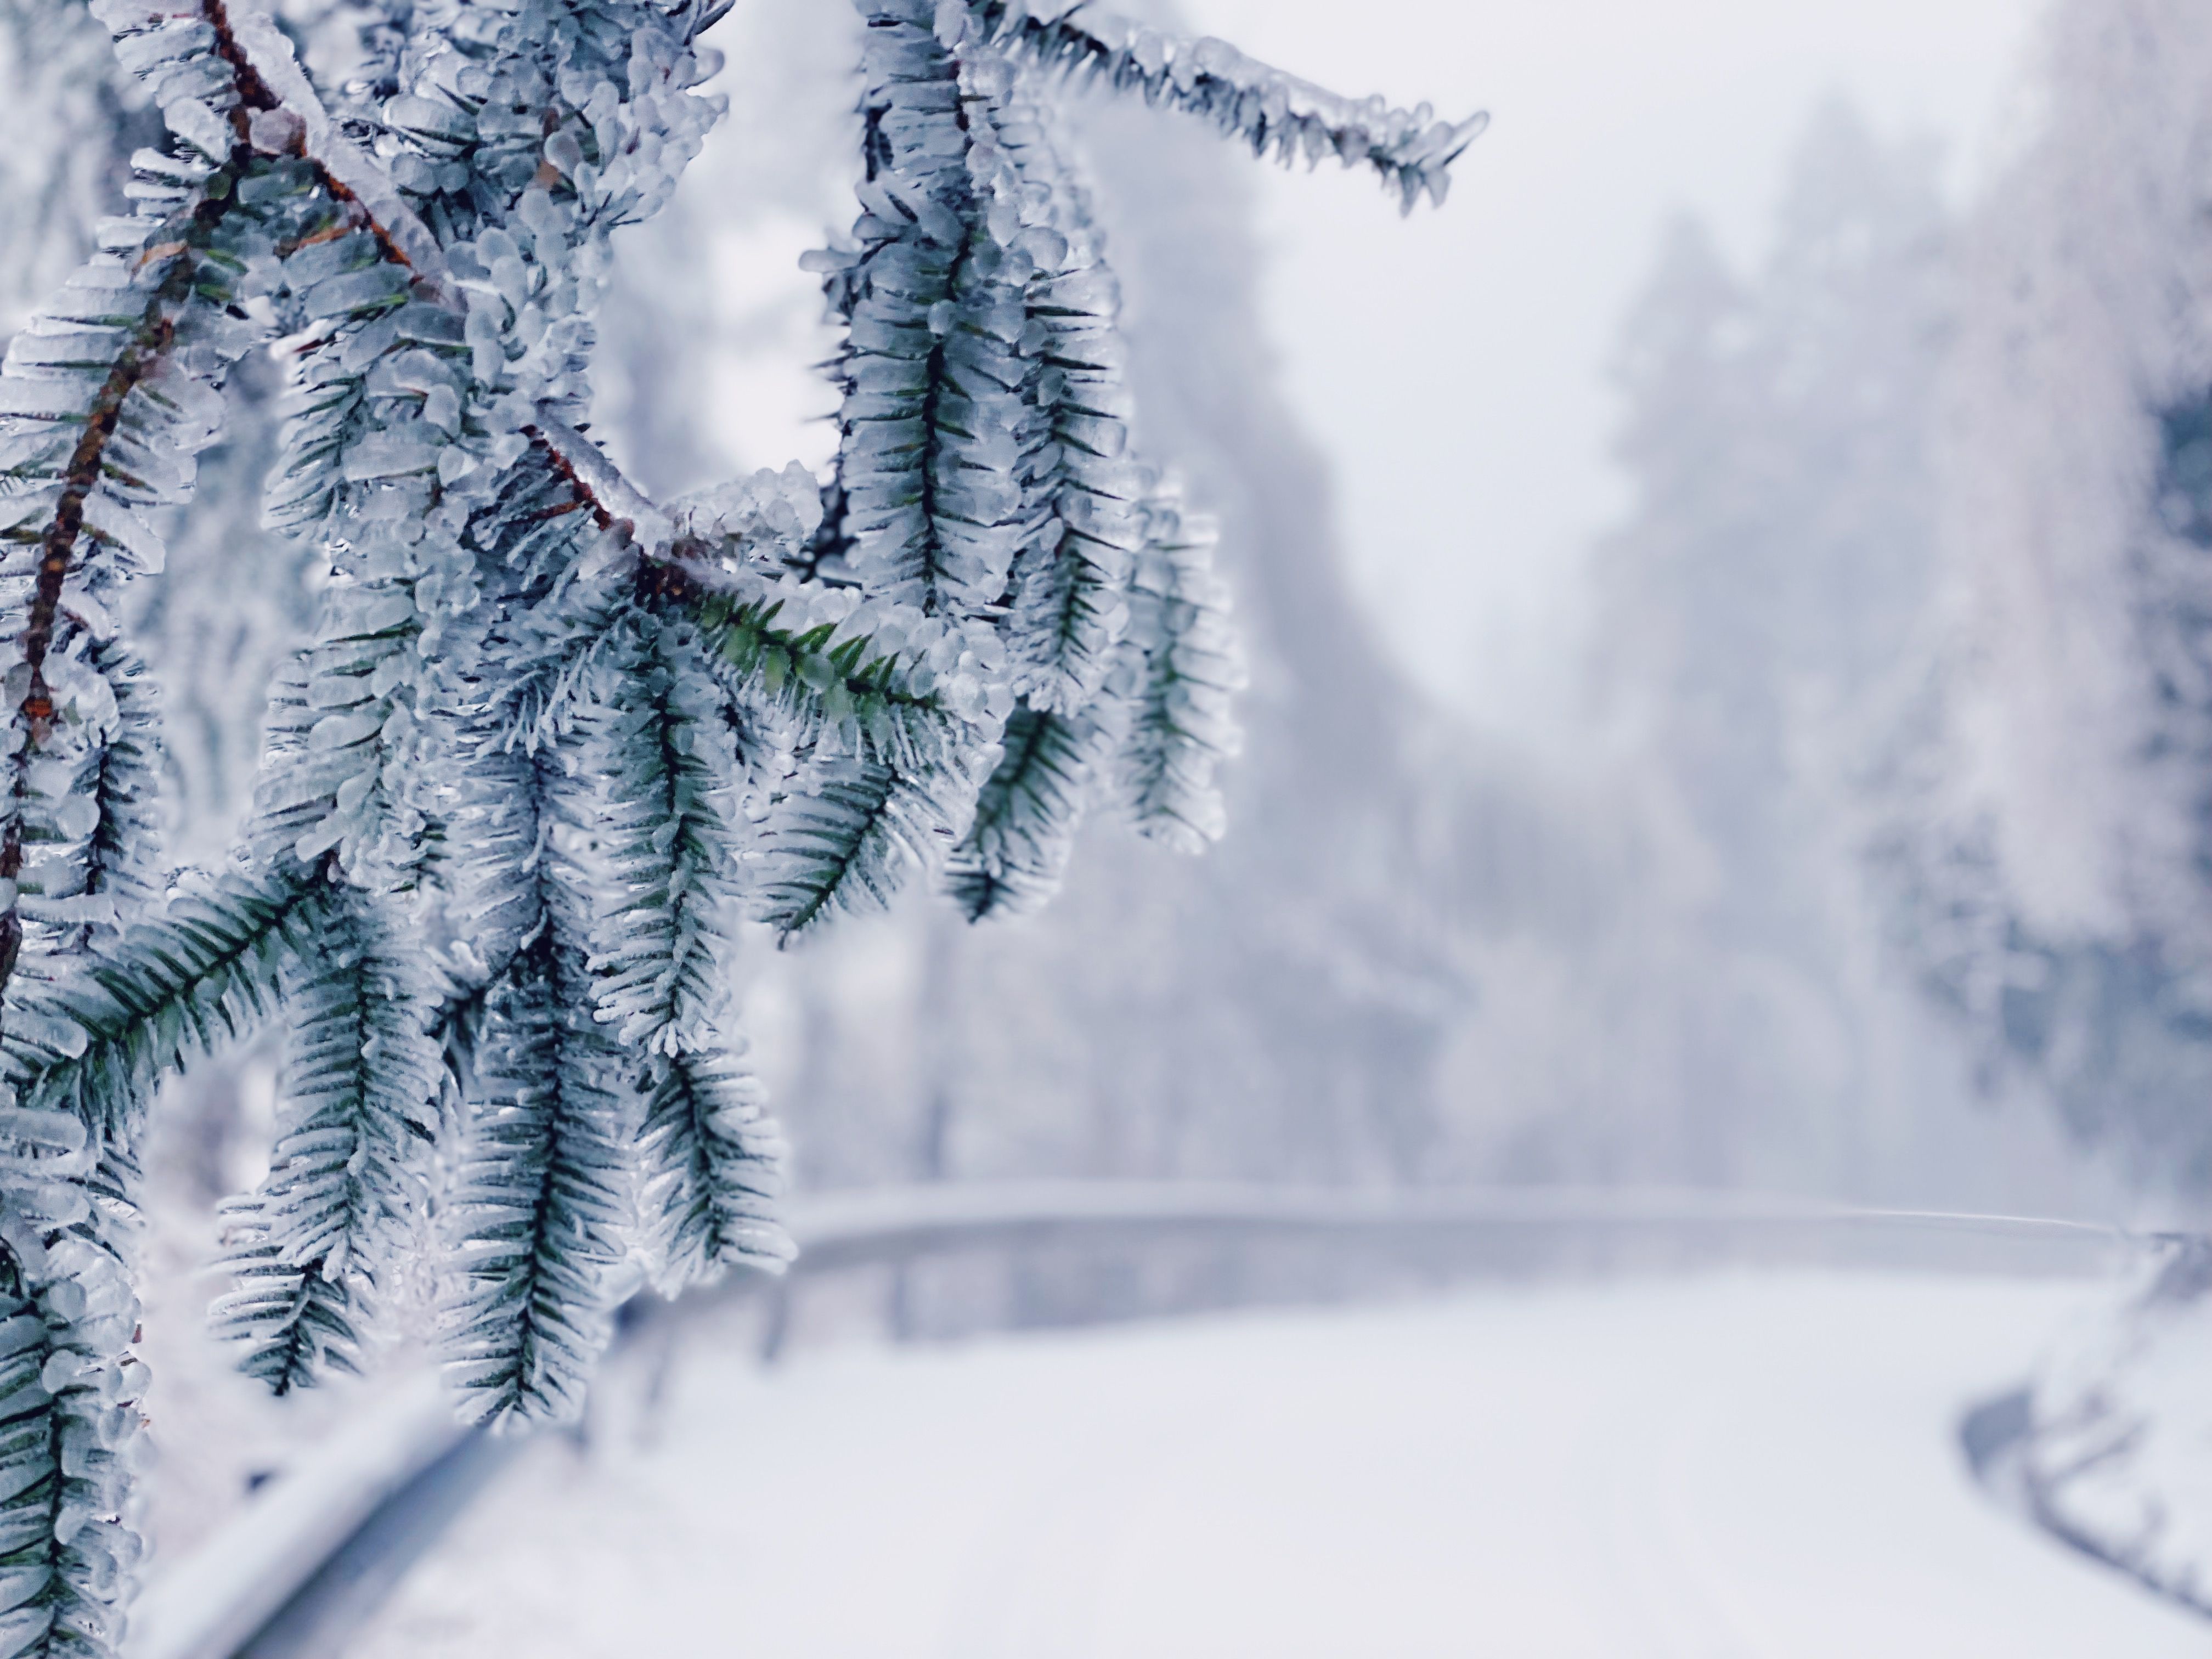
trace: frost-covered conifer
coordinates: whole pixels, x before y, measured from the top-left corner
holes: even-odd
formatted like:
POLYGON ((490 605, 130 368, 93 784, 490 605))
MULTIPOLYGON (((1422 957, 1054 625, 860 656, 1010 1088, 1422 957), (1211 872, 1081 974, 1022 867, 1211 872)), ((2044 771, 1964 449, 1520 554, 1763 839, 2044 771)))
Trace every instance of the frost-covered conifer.
POLYGON ((2212 31, 2195 9, 2157 0, 2065 7, 2054 16, 2044 130, 1982 205, 1970 245, 1962 326, 1951 367, 1946 532, 1959 602, 1898 764, 1901 810, 1887 846, 1926 978, 1942 1002, 1970 1022, 1999 1066, 2049 1091, 2074 1133, 2123 1151, 2158 1186, 2200 1194, 2212 1176, 2204 1101, 2212 1085, 2212 243, 2201 210, 2199 154, 2212 133, 2212 31))
POLYGON ((120 68, 169 135, 130 157, 130 215, 101 222, 94 253, 14 337, 0 381, 0 597, 15 616, 0 780, 0 1248, 10 1437, 0 1635, 9 1652, 112 1652, 136 1548, 126 1519, 137 1388, 128 1263, 137 1148, 161 1077, 265 1020, 284 1027, 287 1061, 269 1175, 226 1211, 234 1287, 216 1306, 247 1369, 282 1392, 359 1360, 430 1212, 442 1248, 447 1366, 471 1416, 507 1423, 574 1411, 621 1292, 641 1270, 663 1289, 789 1255, 773 1215, 781 1150, 726 1004, 734 930, 749 915, 789 940, 935 873, 974 917, 1043 898, 1094 799, 1177 845, 1220 833, 1212 783, 1238 672, 1203 527, 1133 443, 1110 275, 1052 108, 1070 80, 1093 79, 1205 117, 1257 149, 1371 167, 1411 207, 1478 130, 1327 94, 1210 42, 1169 38, 1082 6, 867 0, 863 210, 850 242, 817 262, 847 332, 837 466, 826 482, 789 469, 655 506, 582 434, 612 233, 658 210, 714 118, 708 5, 632 0, 436 0, 372 14, 342 84, 317 88, 282 27, 245 0, 94 0, 120 68), (238 842, 211 875, 171 869, 159 847, 159 717, 125 624, 162 567, 240 364, 275 348, 288 380, 265 484, 264 520, 320 569, 306 641, 271 678, 264 762, 238 842))
POLYGON ((1933 604, 1936 500, 1929 456, 1954 273, 1931 145, 1880 138, 1847 104, 1832 100, 1818 110, 1790 161, 1770 252, 1757 270, 1739 274, 1696 221, 1675 222, 1623 332, 1614 364, 1626 410, 1615 451, 1635 486, 1634 512, 1598 549, 1597 672, 1610 717, 1632 738, 1627 775, 1658 875, 1622 896, 1614 926, 1630 939, 1637 990, 1621 1000, 1652 1023, 1616 1046, 1598 1110, 1638 1124, 1641 1158, 1692 1179, 1880 1187, 1947 1161, 1965 1072, 1952 1048, 1928 1041, 1923 1012, 1885 980, 1865 902, 1854 801, 1870 728, 1933 604))
MULTIPOLYGON (((2110 1151, 2162 1202, 2201 1215, 2212 1173, 2212 230, 2204 214, 2203 157, 2212 137, 2212 17, 2183 0, 2067 1, 2051 19, 2039 129, 1981 206, 1972 233, 1961 331, 1951 368, 1947 537, 1959 603, 1898 753, 1896 825, 1886 845, 1927 984, 1981 1039, 1996 1074, 2045 1092, 2074 1137, 2110 1151)), ((2203 1245, 2178 1238, 2127 1304, 2040 1364, 2018 1425, 2008 1485, 2033 1520, 2201 1611, 2212 1553, 2200 1370, 2212 1287, 2203 1245)))

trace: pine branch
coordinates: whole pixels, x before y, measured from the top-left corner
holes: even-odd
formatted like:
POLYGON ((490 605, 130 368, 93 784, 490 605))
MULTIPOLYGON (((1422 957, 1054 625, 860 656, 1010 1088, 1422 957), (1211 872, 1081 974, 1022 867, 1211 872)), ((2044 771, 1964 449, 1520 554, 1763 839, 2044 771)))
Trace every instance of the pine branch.
MULTIPOLYGON (((174 403, 152 386, 179 346, 204 344, 211 330, 200 318, 203 259, 214 247, 224 210, 202 194, 146 235, 165 235, 131 267, 111 257, 89 267, 10 344, 0 377, 0 461, 16 491, 4 508, 11 522, 0 541, 38 548, 35 578, 18 645, 26 689, 10 716, 16 735, 6 767, 5 826, 0 830, 0 879, 9 897, 0 915, 0 988, 13 973, 23 944, 22 920, 13 891, 25 873, 27 811, 39 795, 33 766, 42 754, 76 736, 56 723, 76 711, 48 676, 67 585, 76 577, 73 611, 105 626, 100 587, 122 581, 159 547, 138 508, 183 495, 139 482, 162 474, 132 454, 124 459, 137 477, 111 463, 110 449, 125 441, 162 464, 165 437, 186 458, 213 433, 173 417, 174 403), (86 568, 77 552, 87 535, 112 571, 86 568), (137 309, 117 316, 118 301, 137 309)), ((229 343, 219 325, 213 331, 218 351, 229 343)))
POLYGON ((82 860, 71 872, 66 895, 54 891, 58 883, 44 883, 48 897, 76 901, 72 933, 56 947, 65 954, 82 954, 98 939, 112 937, 123 921, 158 902, 163 880, 161 861, 162 834, 159 816, 161 756, 160 690, 143 659, 121 642, 105 642, 88 650, 87 666, 104 679, 115 711, 112 731, 78 790, 94 803, 96 826, 85 842, 82 860))
POLYGON ((1141 477, 1130 455, 1133 401, 1124 380, 1126 351, 1119 334, 1119 286, 1098 246, 1087 198, 1056 149, 1046 111, 1038 107, 1011 127, 1006 145, 1024 187, 1020 192, 1045 234, 1030 238, 1038 264, 1027 285, 1025 303, 1037 366, 1035 391, 1041 439, 1028 482, 1036 529, 1017 564, 1006 630, 1015 689, 1033 708, 1076 716, 1096 699, 1129 618, 1125 593, 1142 537, 1141 477))
MULTIPOLYGON (((231 123, 239 137, 264 153, 296 155, 310 163, 324 191, 352 210, 349 216, 374 236, 383 258, 408 270, 422 296, 453 308, 463 304, 451 283, 442 249, 434 236, 409 206, 387 171, 339 133, 297 61, 290 42, 270 15, 248 0, 231 12, 222 0, 201 0, 203 13, 216 38, 217 52, 237 72, 240 108, 231 112, 231 123)), ((143 0, 101 0, 118 12, 137 9, 143 0)))
POLYGON ((380 1299, 388 1294, 427 1198, 427 1152, 434 1141, 443 1066, 430 1029, 440 1007, 432 986, 411 958, 411 942, 394 934, 371 898, 343 889, 330 902, 317 957, 292 963, 280 987, 292 1024, 271 1170, 255 1193, 227 1206, 228 1254, 238 1284, 210 1312, 218 1334, 243 1343, 241 1367, 281 1395, 313 1383, 329 1369, 354 1370, 380 1299))
POLYGON ((4 1039, 0 1039, 0 1065, 21 1107, 74 1115, 108 1141, 128 1146, 145 1099, 157 1079, 248 1030, 274 1011, 287 963, 313 953, 329 920, 336 890, 315 870, 295 866, 202 882, 174 894, 163 911, 130 923, 112 947, 95 948, 55 980, 13 1004, 4 1039))
POLYGON ((701 666, 690 629, 649 623, 629 630, 629 660, 608 665, 592 718, 580 732, 592 834, 578 846, 594 903, 587 932, 594 1016, 624 1048, 645 1053, 647 1103, 641 1133, 641 1211, 665 1292, 742 1264, 780 1268, 792 1248, 774 1221, 773 1200, 781 1188, 782 1145, 758 1084, 745 1069, 728 987, 744 835, 738 799, 750 767, 738 749, 721 690, 701 666))
POLYGON ((116 1250, 95 1226, 70 1229, 48 1244, 12 1219, 0 1228, 0 1650, 33 1659, 76 1659, 112 1653, 122 1637, 127 1592, 144 1547, 131 1523, 133 1465, 145 1370, 130 1352, 137 1317, 136 1299, 116 1250))
POLYGON ((652 1061, 621 1043, 603 1012, 651 1019, 653 981, 676 999, 688 977, 672 955, 661 973, 623 977, 624 946, 635 943, 637 915, 610 902, 635 869, 636 836, 652 836, 650 791, 633 772, 660 748, 657 735, 638 730, 641 707, 651 723, 652 684, 634 685, 626 670, 649 666, 635 631, 627 662, 588 687, 580 717, 561 742, 532 755, 492 747, 457 801, 453 831, 465 851, 450 872, 457 917, 471 939, 471 954, 495 965, 477 1018, 459 1032, 462 1165, 447 1211, 453 1274, 447 1301, 448 1374, 467 1393, 469 1413, 494 1420, 573 1416, 608 1329, 611 1273, 626 1255, 635 1222, 652 1061), (611 981, 611 1007, 599 1006, 601 982, 611 981))
POLYGON ((593 1012, 623 1046, 650 1054, 678 1053, 704 1040, 728 1001, 720 983, 732 926, 746 827, 737 805, 748 763, 738 751, 720 690, 697 662, 689 632, 635 616, 615 631, 609 659, 592 678, 588 715, 575 732, 575 815, 584 833, 575 848, 582 884, 595 896, 587 931, 593 1012))
POLYGON ((227 1200, 222 1211, 223 1264, 232 1273, 233 1288, 211 1304, 209 1319, 216 1336, 239 1345, 238 1368, 280 1398, 339 1374, 354 1375, 361 1370, 369 1314, 357 1304, 354 1284, 327 1273, 322 1262, 293 1263, 261 1213, 257 1198, 227 1200))
POLYGON ((472 1056, 471 1097, 465 1102, 460 1165, 446 1212, 455 1273, 447 1307, 447 1370, 472 1419, 494 1422, 570 1419, 580 1411, 588 1376, 611 1335, 611 1276, 625 1255, 631 1212, 626 1147, 634 1134, 635 1105, 627 1085, 634 1061, 602 1035, 589 1013, 583 962, 547 929, 490 988, 472 1056))
POLYGON ((761 872, 754 890, 753 911, 787 945, 825 924, 834 915, 885 908, 909 877, 934 869, 963 836, 993 750, 976 753, 969 771, 966 757, 953 757, 932 776, 918 777, 878 761, 842 757, 816 763, 772 812, 763 833, 761 872))
POLYGON ((1097 6, 1044 0, 973 0, 968 7, 991 38, 1010 44, 1053 70, 1141 94, 1147 101, 1202 116, 1263 156, 1271 148, 1284 162, 1334 155, 1346 166, 1368 166, 1397 191, 1408 213, 1425 193, 1440 205, 1449 188, 1449 168, 1489 124, 1481 112, 1456 125, 1437 120, 1425 103, 1410 111, 1389 106, 1380 97, 1355 101, 1249 58, 1224 41, 1211 38, 1194 40, 1143 26, 1097 6))
POLYGON ((73 629, 62 650, 49 659, 50 684, 63 689, 69 718, 22 765, 23 798, 13 817, 18 844, 14 920, 26 952, 19 965, 27 978, 38 979, 54 972, 51 958, 80 954, 97 939, 111 939, 122 921, 155 901, 160 885, 161 826, 157 814, 159 730, 151 678, 127 647, 73 629))
POLYGON ((848 564, 869 593, 953 617, 987 616, 1003 601, 1012 562, 1024 536, 1018 434, 1024 422, 1022 291, 1028 262, 1006 257, 1019 216, 982 177, 978 145, 1001 113, 1012 79, 985 64, 963 65, 931 32, 932 9, 920 0, 864 0, 867 175, 855 256, 815 255, 811 263, 826 274, 833 307, 848 321, 848 344, 836 368, 842 385, 840 533, 848 564))
POLYGON ((96 11, 112 30, 124 65, 147 82, 182 143, 174 155, 138 159, 139 216, 109 231, 109 247, 11 343, 0 386, 0 460, 17 488, 6 540, 38 545, 36 573, 20 642, 25 690, 11 717, 20 734, 5 768, 5 823, 0 832, 0 989, 14 974, 26 939, 18 890, 39 891, 46 906, 93 894, 93 886, 55 882, 74 859, 89 872, 144 826, 143 803, 124 823, 109 822, 110 804, 130 812, 137 786, 115 797, 101 787, 143 757, 143 736, 111 763, 100 705, 118 706, 118 682, 101 672, 52 674, 55 650, 77 651, 79 633, 106 639, 113 588, 160 561, 160 542, 142 512, 189 499, 191 456, 217 435, 222 374, 261 334, 240 319, 240 280, 256 255, 283 241, 299 194, 280 155, 301 155, 325 191, 370 221, 382 246, 430 278, 437 248, 374 167, 334 133, 281 36, 261 14, 242 10, 234 21, 218 0, 186 13, 120 0, 103 0, 96 11), (26 869, 33 838, 64 844, 33 884, 26 869), (97 781, 88 797, 40 787, 40 771, 97 781), (92 801, 91 822, 80 827, 82 799, 92 801))
POLYGON ((790 578, 772 581, 744 571, 708 570, 672 565, 647 571, 644 580, 647 602, 692 616, 712 668, 731 698, 776 728, 789 748, 808 758, 800 775, 772 809, 753 909, 787 942, 840 911, 886 904, 910 874, 933 868, 965 830, 1011 702, 996 638, 973 623, 959 628, 902 607, 860 602, 851 590, 790 578))
POLYGON ((617 531, 648 557, 665 552, 675 537, 672 521, 628 480, 601 450, 550 410, 539 410, 535 423, 523 428, 524 434, 547 453, 554 467, 568 482, 601 528, 617 531))
POLYGON ((725 1039, 656 1061, 641 1132, 647 1223, 660 1266, 657 1285, 667 1296, 693 1284, 710 1283, 731 1267, 740 1266, 781 1273, 796 1250, 777 1218, 787 1150, 767 1108, 766 1091, 744 1065, 742 1044, 725 1039))
POLYGON ((1187 512, 1172 485, 1158 484, 1146 501, 1147 541, 1132 589, 1133 620, 1127 648, 1140 659, 1127 738, 1116 765, 1116 796, 1140 833, 1189 853, 1200 852, 1225 830, 1225 811, 1213 776, 1219 762, 1234 752, 1237 739, 1230 701, 1245 682, 1242 655, 1227 621, 1228 591, 1211 566, 1216 533, 1211 521, 1187 512))
POLYGON ((989 653, 991 641, 943 629, 921 617, 854 608, 851 592, 794 581, 736 581, 707 589, 678 569, 648 577, 650 599, 691 615, 712 667, 734 697, 780 727, 794 749, 848 750, 919 775, 994 724, 992 691, 983 682, 979 652, 989 653))
POLYGON ((1061 885, 1100 767, 1109 757, 1121 733, 1111 707, 1075 716, 1042 712, 1024 705, 1008 720, 1002 757, 980 793, 973 823, 950 860, 945 889, 969 921, 1027 914, 1048 903, 1061 885))

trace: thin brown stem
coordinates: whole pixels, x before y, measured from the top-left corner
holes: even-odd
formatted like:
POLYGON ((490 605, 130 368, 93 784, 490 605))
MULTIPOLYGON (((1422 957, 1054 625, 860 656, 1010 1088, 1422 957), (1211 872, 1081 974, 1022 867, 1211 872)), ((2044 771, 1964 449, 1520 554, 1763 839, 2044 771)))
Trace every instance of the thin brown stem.
MULTIPOLYGON (((193 220, 184 240, 157 245, 175 264, 149 302, 138 325, 97 392, 63 475, 63 489, 43 533, 38 573, 21 641, 28 677, 25 696, 15 714, 24 737, 13 756, 9 780, 9 811, 0 840, 0 880, 15 884, 24 865, 23 812, 27 797, 31 760, 48 736, 56 711, 45 670, 82 528, 86 502, 98 483, 127 398, 167 353, 174 341, 169 308, 188 287, 192 270, 191 249, 219 220, 226 202, 204 200, 192 210, 193 220)), ((0 915, 0 991, 4 991, 20 957, 23 933, 19 903, 12 891, 0 915)))
MULTIPOLYGON (((32 757, 45 743, 56 712, 45 669, 82 531, 86 502, 99 482, 129 395, 157 368, 174 344, 173 308, 189 294, 198 253, 238 198, 234 188, 201 197, 181 223, 152 237, 145 258, 173 261, 94 400, 63 476, 63 490, 41 538, 41 556, 21 644, 28 674, 25 696, 14 714, 25 736, 10 762, 7 788, 10 809, 0 841, 0 880, 18 883, 25 864, 24 817, 32 757)), ((215 53, 229 70, 235 101, 228 116, 237 141, 226 166, 234 178, 251 166, 255 150, 253 116, 289 108, 238 35, 223 0, 201 0, 201 13, 215 34, 215 53)), ((289 137, 288 149, 313 167, 319 186, 346 210, 345 216, 370 232, 385 258, 432 283, 439 299, 452 303, 435 277, 409 258, 393 228, 384 224, 323 158, 307 153, 304 117, 289 137)), ((19 902, 12 890, 0 913, 0 994, 4 994, 21 954, 23 929, 19 902)))

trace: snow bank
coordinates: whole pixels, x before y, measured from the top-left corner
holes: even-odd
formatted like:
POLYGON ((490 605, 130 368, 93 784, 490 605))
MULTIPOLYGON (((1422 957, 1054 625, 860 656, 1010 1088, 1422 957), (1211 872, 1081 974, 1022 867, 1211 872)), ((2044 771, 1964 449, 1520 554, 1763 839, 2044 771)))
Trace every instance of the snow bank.
POLYGON ((1226 1317, 1133 1330, 993 1340, 951 1348, 820 1350, 777 1370, 752 1366, 741 1321, 700 1332, 681 1353, 660 1407, 611 1411, 589 1443, 538 1443, 360 1638, 354 1659, 525 1654, 545 1659, 742 1651, 750 1659, 1054 1659, 1058 1656, 1492 1656, 1495 1659, 1822 1659, 2194 1657, 2212 1644, 2205 1626, 2019 1523, 1975 1492, 1955 1448, 1961 1406, 2017 1378, 2083 1288, 1958 1277, 1778 1273, 1463 1294, 1444 1302, 1357 1312, 1226 1317))

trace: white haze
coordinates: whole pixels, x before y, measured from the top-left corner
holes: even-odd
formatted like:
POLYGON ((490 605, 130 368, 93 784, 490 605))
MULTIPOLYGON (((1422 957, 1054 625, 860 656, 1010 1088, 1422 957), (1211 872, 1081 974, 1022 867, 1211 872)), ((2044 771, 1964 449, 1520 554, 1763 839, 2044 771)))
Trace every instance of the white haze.
POLYGON ((1539 6, 1374 0, 1353 12, 1332 0, 1184 0, 1190 25, 1341 90, 1427 98, 1449 116, 1486 107, 1493 125, 1458 168, 1449 204, 1401 224, 1364 176, 1269 177, 1262 198, 1267 334, 1280 345, 1289 397, 1332 465, 1356 581, 1371 600, 1424 583, 1437 602, 1404 609, 1393 649, 1432 690, 1507 740, 1542 745, 1577 709, 1586 545, 1622 509, 1623 487, 1605 454, 1615 410, 1603 374, 1620 319, 1651 263, 1659 225, 1680 208, 1704 217, 1740 265, 1762 251, 1785 163, 1814 105, 1841 91, 1882 131, 1925 131, 1944 142, 1954 198, 1989 173, 2021 120, 2021 73, 2039 8, 2029 0, 1698 0, 1656 6, 1629 0, 1558 0, 1539 6))

